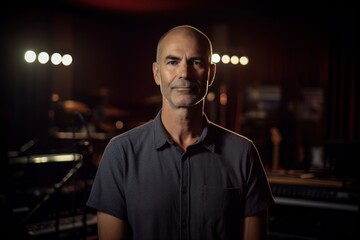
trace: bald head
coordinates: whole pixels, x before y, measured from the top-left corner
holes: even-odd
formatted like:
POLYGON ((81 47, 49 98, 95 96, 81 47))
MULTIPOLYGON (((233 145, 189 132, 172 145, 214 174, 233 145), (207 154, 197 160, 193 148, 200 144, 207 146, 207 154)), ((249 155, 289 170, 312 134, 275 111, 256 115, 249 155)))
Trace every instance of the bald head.
POLYGON ((157 47, 156 57, 156 61, 159 61, 163 45, 164 40, 168 38, 169 37, 176 35, 181 35, 195 38, 198 42, 200 46, 202 46, 207 49, 210 57, 212 54, 212 45, 210 40, 203 32, 196 28, 192 26, 188 25, 181 25, 171 29, 162 36, 159 41, 157 47))

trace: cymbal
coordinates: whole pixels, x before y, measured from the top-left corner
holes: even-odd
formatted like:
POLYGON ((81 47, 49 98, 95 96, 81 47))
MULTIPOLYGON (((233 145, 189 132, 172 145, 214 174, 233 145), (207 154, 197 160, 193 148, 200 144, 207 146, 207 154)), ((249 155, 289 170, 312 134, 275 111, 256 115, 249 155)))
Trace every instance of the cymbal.
POLYGON ((158 94, 157 95, 153 95, 146 98, 144 101, 145 104, 160 104, 162 100, 162 96, 158 94))
POLYGON ((122 117, 127 115, 130 113, 126 110, 117 108, 118 107, 103 107, 103 110, 104 116, 109 117, 122 117))
POLYGON ((61 103, 63 108, 65 112, 70 113, 74 113, 78 112, 84 114, 89 114, 91 113, 91 109, 85 104, 81 102, 73 100, 66 100, 61 103))
POLYGON ((124 109, 120 109, 116 107, 110 106, 97 106, 93 109, 92 113, 96 120, 114 119, 118 120, 120 118, 125 117, 129 115, 129 111, 124 109))

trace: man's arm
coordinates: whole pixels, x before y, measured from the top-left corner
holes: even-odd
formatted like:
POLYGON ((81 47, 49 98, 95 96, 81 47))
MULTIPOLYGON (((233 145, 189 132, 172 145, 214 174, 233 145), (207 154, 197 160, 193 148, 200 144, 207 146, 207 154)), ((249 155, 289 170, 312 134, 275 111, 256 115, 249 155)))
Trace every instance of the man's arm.
POLYGON ((127 231, 127 226, 126 222, 120 219, 106 213, 97 211, 97 218, 98 234, 99 240, 123 240, 127 239, 126 235, 127 231))
POLYGON ((268 213, 267 209, 266 209, 253 216, 247 217, 244 220, 243 236, 243 240, 264 240, 267 238, 268 222, 268 213))

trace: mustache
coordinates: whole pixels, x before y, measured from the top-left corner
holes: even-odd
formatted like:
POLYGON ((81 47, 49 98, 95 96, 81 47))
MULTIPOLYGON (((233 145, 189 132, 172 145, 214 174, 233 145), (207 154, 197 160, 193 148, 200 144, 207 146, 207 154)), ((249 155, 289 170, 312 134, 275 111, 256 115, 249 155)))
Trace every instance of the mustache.
POLYGON ((193 88, 198 88, 199 86, 200 85, 196 82, 191 81, 187 80, 182 79, 175 81, 169 86, 172 88, 186 87, 193 88))

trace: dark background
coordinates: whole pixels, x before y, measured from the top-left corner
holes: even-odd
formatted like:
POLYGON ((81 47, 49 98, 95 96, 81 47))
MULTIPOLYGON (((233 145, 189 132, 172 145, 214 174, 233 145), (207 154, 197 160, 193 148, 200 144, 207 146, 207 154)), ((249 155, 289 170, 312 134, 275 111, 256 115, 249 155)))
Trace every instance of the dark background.
POLYGON ((249 56, 250 62, 246 66, 217 63, 217 73, 214 84, 208 89, 215 94, 215 100, 206 102, 206 112, 211 120, 252 139, 258 147, 265 167, 270 170, 272 164, 274 144, 270 130, 274 126, 280 133, 280 169, 309 171, 313 169, 313 149, 320 149, 322 166, 318 170, 325 173, 325 178, 357 178, 359 167, 360 118, 359 79, 359 8, 350 1, 330 3, 323 1, 291 1, 291 3, 279 1, 218 1, 112 0, 101 1, 89 0, 57 1, 14 1, 2 3, 0 37, 1 41, 0 80, 0 105, 1 167, 1 185, 6 187, 8 183, 6 168, 9 157, 67 151, 74 146, 54 136, 52 130, 69 132, 82 131, 84 127, 95 123, 94 133, 106 133, 108 137, 94 141, 95 151, 94 163, 98 163, 103 148, 111 136, 118 134, 153 118, 160 107, 160 92, 153 80, 151 66, 154 60, 157 41, 164 32, 179 24, 190 24, 204 31, 212 39, 214 52, 249 56), (24 61, 24 54, 29 48, 37 52, 42 51, 68 53, 73 56, 73 63, 69 66, 36 63, 29 64, 24 61), (83 112, 83 120, 72 112, 64 114, 63 103, 72 100, 86 105, 92 112, 83 112), (258 93, 265 94, 267 89, 275 89, 275 100, 267 98, 250 98, 258 93), (117 120, 123 121, 123 128, 118 129, 114 127, 117 120), (225 105, 220 104, 220 96, 228 97, 225 105), (55 93, 60 97, 56 103, 51 99, 55 93))
POLYGON ((248 66, 218 64, 218 71, 215 82, 211 89, 216 97, 214 102, 207 104, 207 112, 213 121, 252 138, 259 145, 266 165, 270 160, 270 127, 277 127, 282 135, 281 150, 283 166, 287 168, 301 167, 306 169, 311 161, 311 147, 322 147, 325 153, 328 144, 356 144, 359 140, 359 96, 355 90, 359 88, 358 73, 358 8, 346 1, 339 3, 306 2, 284 3, 279 1, 263 2, 231 1, 211 2, 201 1, 193 3, 189 1, 173 2, 159 0, 147 1, 35 1, 31 3, 18 1, 5 4, 1 11, 1 62, 1 111, 3 151, 16 150, 33 138, 44 139, 52 123, 48 113, 54 108, 51 96, 55 93, 61 97, 59 101, 74 100, 87 104, 93 111, 97 107, 112 107, 127 112, 126 116, 120 117, 124 124, 123 131, 153 117, 159 108, 159 91, 152 78, 151 65, 155 57, 155 50, 158 38, 171 27, 180 24, 191 24, 203 30, 213 41, 214 52, 247 55, 251 60, 248 66), (258 89, 266 86, 274 86, 280 89, 280 99, 264 119, 245 115, 249 104, 245 94, 248 88, 258 89), (73 64, 69 67, 35 63, 29 64, 22 59, 26 49, 51 52, 70 53, 73 57, 73 64), (303 117, 306 105, 303 93, 304 89, 320 90, 322 99, 314 117, 303 117), (227 105, 219 105, 220 90, 227 93, 227 105))

